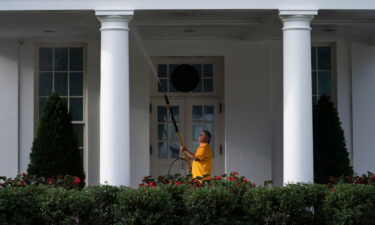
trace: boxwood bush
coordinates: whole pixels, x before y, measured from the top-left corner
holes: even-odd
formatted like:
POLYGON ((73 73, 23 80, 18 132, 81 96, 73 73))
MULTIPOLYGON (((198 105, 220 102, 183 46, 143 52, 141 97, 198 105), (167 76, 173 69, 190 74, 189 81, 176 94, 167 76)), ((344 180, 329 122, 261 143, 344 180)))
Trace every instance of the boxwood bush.
POLYGON ((315 184, 291 184, 284 187, 254 187, 243 180, 231 178, 217 179, 213 182, 202 183, 198 182, 191 183, 178 181, 167 181, 156 184, 152 182, 137 189, 125 187, 99 186, 80 189, 72 189, 47 185, 6 186, 0 189, 0 224, 9 225, 25 224, 30 225, 74 224, 107 225, 136 224, 200 224, 236 224, 267 225, 300 224, 306 225, 313 224, 323 225, 356 224, 367 225, 375 223, 375 185, 352 184, 321 185, 315 184))
POLYGON ((326 218, 327 224, 338 225, 345 224, 352 225, 357 224, 366 225, 375 224, 375 186, 359 184, 354 186, 349 184, 341 184, 330 190, 332 191, 326 196, 324 203, 324 207, 326 218))
POLYGON ((129 188, 123 189, 117 195, 118 199, 118 203, 115 208, 115 218, 118 225, 139 224, 167 224, 169 220, 169 217, 172 213, 172 209, 171 204, 172 200, 171 195, 163 188, 159 187, 157 188, 145 188, 133 189, 129 188))
POLYGON ((32 186, 22 188, 14 187, 4 188, 0 189, 0 224, 7 225, 39 225, 43 221, 42 216, 40 212, 40 206, 37 197, 45 193, 45 188, 32 186))
POLYGON ((72 225, 76 224, 89 225, 93 224, 98 213, 95 210, 95 203, 92 197, 85 191, 81 191, 77 189, 65 189, 60 187, 58 188, 50 188, 46 190, 43 194, 37 196, 38 204, 40 208, 40 214, 42 217, 45 224, 72 225))
POLYGON ((247 221, 251 224, 300 224, 324 224, 324 222, 321 218, 323 211, 323 201, 328 191, 328 187, 321 185, 291 184, 283 188, 279 187, 268 188, 270 187, 262 187, 250 189, 244 194, 244 209, 246 213, 247 221))

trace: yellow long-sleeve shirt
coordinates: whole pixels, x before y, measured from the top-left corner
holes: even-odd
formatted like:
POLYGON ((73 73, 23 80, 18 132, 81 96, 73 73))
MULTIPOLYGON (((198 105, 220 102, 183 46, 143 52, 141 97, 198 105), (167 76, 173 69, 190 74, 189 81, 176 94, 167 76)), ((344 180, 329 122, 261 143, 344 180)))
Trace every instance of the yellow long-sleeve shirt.
POLYGON ((198 176, 203 178, 205 174, 206 175, 210 175, 204 179, 210 179, 210 178, 212 174, 212 154, 210 145, 207 143, 203 143, 201 144, 200 144, 196 151, 194 155, 200 160, 198 161, 193 161, 192 166, 192 177, 194 178, 198 176))

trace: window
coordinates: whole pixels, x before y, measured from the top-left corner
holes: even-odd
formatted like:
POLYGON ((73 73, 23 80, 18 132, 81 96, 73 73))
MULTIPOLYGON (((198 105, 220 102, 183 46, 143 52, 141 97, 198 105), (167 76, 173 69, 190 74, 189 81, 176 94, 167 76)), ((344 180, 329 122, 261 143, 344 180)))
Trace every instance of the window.
POLYGON ((39 104, 39 118, 43 112, 48 96, 53 92, 57 93, 66 103, 68 107, 68 109, 72 116, 72 123, 78 137, 82 157, 84 144, 83 142, 84 126, 84 121, 83 104, 84 100, 83 89, 83 47, 39 47, 39 64, 38 68, 39 80, 39 92, 38 96, 39 104))
MULTIPOLYGON (((157 106, 157 122, 158 156, 159 159, 177 158, 180 152, 179 147, 178 139, 175 130, 174 125, 170 116, 167 106, 157 106)), ((171 106, 172 111, 176 121, 177 126, 179 127, 179 106, 171 106)))
MULTIPOLYGON (((212 151, 214 148, 215 139, 214 128, 214 105, 193 105, 192 108, 192 117, 193 124, 192 122, 193 130, 192 128, 193 136, 192 134, 193 147, 192 151, 195 153, 196 150, 199 146, 199 142, 197 142, 199 135, 202 130, 207 130, 211 133, 212 137, 212 141, 211 139, 210 144, 212 151)), ((214 152, 213 150, 212 152, 212 157, 214 157, 214 152)))
POLYGON ((326 95, 332 98, 333 92, 333 86, 332 88, 333 80, 333 74, 332 57, 332 53, 331 55, 332 50, 331 46, 316 46, 311 48, 312 72, 312 96, 313 104, 315 105, 319 99, 319 96, 326 95))
MULTIPOLYGON (((209 93, 214 91, 213 77, 214 73, 213 68, 213 64, 189 64, 191 65, 198 71, 200 79, 198 84, 196 88, 190 92, 201 93, 209 93)), ((167 90, 167 92, 179 92, 179 91, 175 89, 172 83, 170 78, 173 71, 179 64, 158 64, 157 68, 158 70, 158 77, 160 81, 160 83, 162 87, 158 86, 158 92, 163 92, 161 91, 167 90)))

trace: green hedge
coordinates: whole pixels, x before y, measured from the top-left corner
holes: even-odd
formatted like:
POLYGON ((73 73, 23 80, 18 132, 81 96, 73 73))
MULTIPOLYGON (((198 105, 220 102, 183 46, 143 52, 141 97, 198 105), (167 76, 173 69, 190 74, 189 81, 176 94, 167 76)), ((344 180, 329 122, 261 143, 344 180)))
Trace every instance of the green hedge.
POLYGON ((80 190, 48 187, 42 186, 12 187, 0 189, 0 224, 52 225, 73 224, 109 225, 114 224, 225 224, 249 224, 254 225, 275 224, 323 224, 362 224, 375 224, 375 186, 365 185, 340 184, 331 189, 324 185, 310 184, 294 184, 283 187, 259 187, 243 189, 241 185, 227 184, 228 185, 195 187, 189 187, 183 184, 179 185, 167 184, 154 187, 143 187, 136 189, 121 187, 103 186, 91 187, 80 190))

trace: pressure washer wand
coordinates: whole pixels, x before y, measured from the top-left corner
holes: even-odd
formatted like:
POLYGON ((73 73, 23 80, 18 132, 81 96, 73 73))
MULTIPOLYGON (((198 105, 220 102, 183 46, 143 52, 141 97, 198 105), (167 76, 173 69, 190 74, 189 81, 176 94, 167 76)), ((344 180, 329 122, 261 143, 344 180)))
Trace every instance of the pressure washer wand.
MULTIPOLYGON (((176 123, 174 115, 171 108, 169 100, 166 94, 164 92, 164 97, 168 108, 170 113, 172 122, 173 122, 176 133, 180 147, 184 147, 181 136, 180 135, 179 130, 176 123)), ((191 173, 192 169, 190 164, 190 160, 188 156, 184 154, 184 156, 185 162, 190 173, 191 173)))

